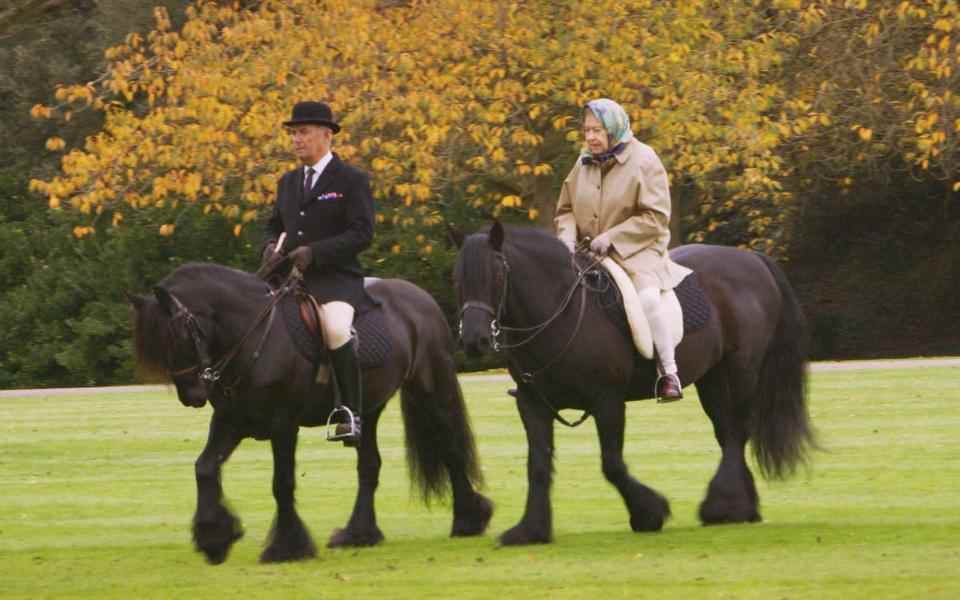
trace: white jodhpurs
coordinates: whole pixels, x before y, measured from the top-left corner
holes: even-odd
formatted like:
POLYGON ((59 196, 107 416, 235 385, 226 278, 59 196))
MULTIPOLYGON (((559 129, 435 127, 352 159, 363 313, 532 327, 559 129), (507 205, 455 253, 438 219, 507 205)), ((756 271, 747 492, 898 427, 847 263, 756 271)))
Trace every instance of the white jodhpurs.
POLYGON ((321 305, 321 312, 320 317, 323 336, 329 350, 336 350, 351 340, 351 328, 354 316, 354 308, 348 303, 340 301, 333 301, 321 305))
POLYGON ((661 375, 676 374, 677 368, 674 349, 675 345, 668 322, 661 307, 661 292, 658 288, 646 287, 638 291, 639 300, 643 311, 649 322, 654 345, 660 363, 661 375))

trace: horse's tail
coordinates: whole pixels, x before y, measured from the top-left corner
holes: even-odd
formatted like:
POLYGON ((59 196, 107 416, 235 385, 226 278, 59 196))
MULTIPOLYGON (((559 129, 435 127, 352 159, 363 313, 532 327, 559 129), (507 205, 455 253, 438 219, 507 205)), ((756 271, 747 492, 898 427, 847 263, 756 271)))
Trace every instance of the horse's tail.
POLYGON ((418 487, 425 502, 445 497, 449 489, 450 478, 464 477, 475 488, 483 484, 475 443, 462 391, 457 378, 454 360, 450 353, 439 348, 427 349, 431 364, 423 368, 428 380, 423 382, 419 377, 404 384, 401 393, 401 403, 405 429, 407 461, 412 483, 418 487))
POLYGON ((751 418, 751 436, 754 454, 762 474, 768 478, 781 479, 792 474, 798 465, 805 462, 809 449, 817 447, 806 404, 806 377, 808 332, 805 318, 795 294, 783 271, 772 258, 759 255, 775 279, 781 298, 780 316, 760 371, 758 406, 751 418))

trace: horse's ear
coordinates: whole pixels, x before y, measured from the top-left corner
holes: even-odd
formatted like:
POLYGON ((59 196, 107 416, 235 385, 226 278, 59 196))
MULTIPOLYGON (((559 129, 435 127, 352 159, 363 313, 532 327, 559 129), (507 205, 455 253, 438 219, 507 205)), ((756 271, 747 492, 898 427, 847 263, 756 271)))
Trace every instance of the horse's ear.
POLYGON ((503 226, 500 221, 495 219, 489 233, 488 237, 490 246, 497 252, 501 252, 505 234, 503 226))
POLYGON ((133 294, 127 291, 124 292, 124 293, 128 302, 137 310, 141 309, 149 300, 149 298, 145 296, 141 295, 133 294))
POLYGON ((465 237, 461 230, 448 222, 446 223, 447 239, 450 244, 458 249, 462 248, 465 237))
POLYGON ((153 286, 153 292, 157 299, 162 309, 169 315, 173 315, 175 311, 175 303, 173 298, 167 290, 161 286, 153 286))

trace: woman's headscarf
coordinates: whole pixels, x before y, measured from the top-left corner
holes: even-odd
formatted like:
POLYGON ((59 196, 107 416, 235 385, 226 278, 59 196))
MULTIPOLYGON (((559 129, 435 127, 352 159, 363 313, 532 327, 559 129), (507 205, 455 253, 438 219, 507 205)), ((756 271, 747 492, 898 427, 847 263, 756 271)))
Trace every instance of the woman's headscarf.
POLYGON ((633 137, 628 115, 624 109, 615 101, 605 98, 600 98, 587 103, 584 112, 588 110, 603 124, 608 136, 609 149, 600 155, 594 156, 585 145, 580 155, 584 164, 601 164, 621 151, 633 137))

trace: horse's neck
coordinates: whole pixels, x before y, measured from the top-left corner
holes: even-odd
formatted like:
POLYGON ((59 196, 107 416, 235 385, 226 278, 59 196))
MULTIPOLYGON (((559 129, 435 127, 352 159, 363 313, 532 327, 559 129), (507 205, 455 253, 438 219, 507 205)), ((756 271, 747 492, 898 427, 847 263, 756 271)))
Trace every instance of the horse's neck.
POLYGON ((234 286, 229 286, 229 289, 219 290, 210 301, 215 318, 218 323, 217 337, 220 344, 228 346, 237 343, 246 332, 253 324, 269 301, 270 297, 266 295, 266 288, 258 290, 246 282, 240 282, 234 286))
POLYGON ((540 257, 510 258, 509 291, 505 307, 504 323, 514 326, 531 326, 542 322, 554 314, 575 280, 575 275, 569 260, 564 261, 549 255, 540 257))

